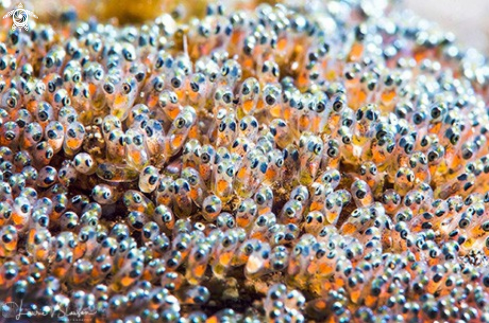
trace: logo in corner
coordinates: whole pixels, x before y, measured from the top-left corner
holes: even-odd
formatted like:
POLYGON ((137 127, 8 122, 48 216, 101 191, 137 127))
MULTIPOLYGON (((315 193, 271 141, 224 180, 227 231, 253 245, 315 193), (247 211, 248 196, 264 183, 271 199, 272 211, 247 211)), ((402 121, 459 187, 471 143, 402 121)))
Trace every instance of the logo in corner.
POLYGON ((28 22, 29 16, 31 16, 37 19, 38 17, 32 12, 28 10, 24 9, 22 3, 19 3, 16 9, 13 10, 7 13, 3 18, 4 19, 5 19, 11 16, 13 20, 12 30, 20 29, 24 28, 23 29, 27 31, 29 30, 28 22))

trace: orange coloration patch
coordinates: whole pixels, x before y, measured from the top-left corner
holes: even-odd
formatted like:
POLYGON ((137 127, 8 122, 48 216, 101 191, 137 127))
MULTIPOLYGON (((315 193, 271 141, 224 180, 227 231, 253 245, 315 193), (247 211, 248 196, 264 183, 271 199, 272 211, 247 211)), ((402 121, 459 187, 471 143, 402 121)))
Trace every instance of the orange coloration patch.
POLYGON ((37 259, 47 259, 47 258, 49 254, 49 250, 41 249, 37 251, 36 254, 37 259))
POLYGON ((71 138, 66 140, 66 144, 70 149, 74 149, 77 148, 80 144, 80 140, 78 139, 71 138))
POLYGON ((320 116, 314 116, 311 121, 311 131, 317 133, 320 129, 319 130, 320 126, 321 118, 320 116))
POLYGON ((308 82, 308 80, 305 74, 306 73, 301 73, 298 78, 297 82, 299 87, 305 87, 308 82))
POLYGON ((260 99, 257 103, 256 107, 256 111, 257 109, 258 111, 263 109, 265 106, 264 102, 261 100, 260 99))
POLYGON ((206 323, 218 323, 220 322, 218 318, 215 316, 214 316, 210 317, 210 318, 206 320, 206 323))
POLYGON ((243 102, 242 107, 243 111, 247 114, 248 114, 252 111, 254 104, 253 100, 247 100, 243 102))
POLYGON ((328 72, 325 77, 326 77, 326 79, 331 81, 332 80, 336 79, 337 77, 336 72, 333 70, 332 70, 328 71, 328 72))
POLYGON ((65 276, 67 272, 67 270, 63 267, 57 267, 57 268, 53 270, 53 274, 57 277, 60 278, 65 276))
POLYGON ((241 38, 242 34, 239 32, 235 32, 233 33, 232 33, 230 41, 232 44, 237 45, 238 43, 241 38))
POLYGON ((210 176, 210 172, 211 170, 209 166, 205 165, 199 165, 199 172, 202 178, 208 178, 210 176))
POLYGON ((26 104, 26 109, 32 114, 36 113, 36 112, 38 108, 38 102, 36 101, 31 101, 26 104))
POLYGON ((364 91, 358 91, 357 100, 357 104, 359 105, 364 102, 366 101, 367 97, 367 93, 364 91))
POLYGON ((132 159, 136 164, 141 165, 142 163, 142 155, 140 151, 136 149, 136 150, 131 151, 130 155, 132 159))
POLYGON ((350 298, 353 303, 358 304, 359 299, 361 295, 361 290, 355 290, 350 292, 350 298))
POLYGON ((184 136, 177 134, 179 135, 173 135, 171 138, 171 145, 172 149, 176 149, 182 145, 185 138, 184 137, 184 136))
POLYGON ((232 253, 226 252, 222 254, 221 254, 219 258, 220 263, 225 266, 228 265, 231 261, 232 257, 232 253))
POLYGON ((125 287, 129 286, 133 283, 134 279, 130 278, 129 276, 125 276, 125 277, 121 279, 121 285, 125 287))
POLYGON ((13 241, 9 243, 4 243, 3 247, 7 250, 10 251, 15 251, 17 246, 17 241, 13 240, 15 241, 13 241))
POLYGON ((144 271, 141 277, 141 279, 149 281, 153 279, 153 273, 152 273, 148 271, 144 271))
POLYGON ((348 59, 350 61, 355 61, 359 60, 363 53, 364 47, 363 45, 359 43, 354 43, 356 44, 353 44, 349 54, 348 59))
POLYGON ((314 306, 317 310, 322 311, 326 309, 327 308, 327 304, 326 301, 322 300, 318 300, 320 301, 314 302, 314 306))
POLYGON ((309 128, 311 121, 308 116, 304 115, 302 115, 299 119, 299 125, 300 129, 309 129, 309 128))
POLYGON ((12 220, 15 225, 21 225, 25 223, 26 222, 26 218, 23 216, 17 213, 13 213, 12 216, 12 220))
POLYGON ((390 102, 395 98, 396 94, 396 92, 392 90, 388 91, 385 91, 382 95, 381 97, 384 102, 390 102))
POLYGON ((237 226, 243 228, 245 228, 249 226, 250 222, 248 216, 244 217, 241 216, 236 219, 237 226))
POLYGON ((235 264, 238 265, 245 264, 247 261, 249 257, 244 254, 240 254, 242 255, 236 257, 233 262, 233 267, 235 264))
POLYGON ((88 88, 89 92, 89 93, 91 97, 95 95, 98 89, 98 88, 99 87, 94 84, 89 84, 88 88))
POLYGON ((81 277, 78 275, 74 275, 73 278, 73 283, 78 284, 80 284, 83 280, 84 282, 85 277, 81 277))
POLYGON ((120 119, 122 119, 123 115, 124 115, 124 111, 120 109, 112 109, 111 114, 116 117, 120 119))
POLYGON ((320 275, 327 275, 333 272, 333 267, 328 264, 324 263, 322 263, 319 265, 318 272, 320 275))
POLYGON ((148 106, 152 107, 157 105, 158 103, 158 97, 154 95, 150 96, 149 97, 146 103, 147 103, 148 106))
POLYGON ((258 215, 261 215, 271 212, 271 208, 270 207, 266 207, 262 209, 261 208, 258 212, 258 215))
POLYGON ((350 223, 345 223, 342 228, 342 230, 341 230, 343 234, 352 234, 354 233, 356 229, 354 225, 350 223))
POLYGON ((316 274, 318 270, 318 266, 317 262, 313 262, 315 261, 311 262, 310 263, 307 268, 306 271, 308 275, 312 275, 316 274))
POLYGON ((282 108, 279 104, 275 105, 269 110, 270 114, 273 118, 280 118, 282 113, 282 108))
POLYGON ((218 192, 222 192, 221 193, 226 191, 229 187, 229 183, 227 181, 223 180, 219 180, 218 183, 217 188, 218 192))
POLYGON ((427 57, 427 52, 425 51, 419 51, 415 52, 413 56, 417 63, 418 62, 419 62, 423 60, 427 57))
POLYGON ((244 69, 252 69, 254 65, 254 61, 252 57, 245 59, 242 64, 244 69))
POLYGON ((198 100, 199 96, 199 93, 197 92, 192 91, 188 91, 188 95, 192 101, 194 101, 198 100))
POLYGON ((277 50, 282 51, 284 51, 286 49, 288 41, 287 42, 287 38, 284 37, 280 39, 279 40, 277 43, 277 50))
POLYGON ((188 139, 198 139, 200 134, 200 132, 198 128, 199 127, 195 125, 190 128, 187 137, 188 135, 188 139))
POLYGON ((101 270, 99 270, 95 265, 94 268, 93 268, 91 273, 90 274, 91 277, 94 278, 100 277, 102 273, 101 270))
POLYGON ((236 176, 239 180, 246 180, 248 175, 247 169, 243 167, 241 167, 236 176))
POLYGON ((178 115, 181 112, 179 108, 177 107, 173 107, 171 108, 166 108, 165 111, 171 120, 174 120, 178 115))
POLYGON ((185 98, 185 90, 181 89, 177 89, 179 90, 175 90, 175 94, 176 94, 179 100, 179 101, 183 101, 185 98))
POLYGON ((202 265, 193 267, 194 268, 193 271, 196 277, 202 277, 206 271, 207 265, 202 265))
POLYGON ((290 120, 292 112, 290 108, 284 108, 283 112, 283 116, 285 120, 290 120))
POLYGON ((116 107, 122 106, 126 104, 127 104, 128 100, 126 96, 118 94, 115 99, 114 102, 114 106, 118 106, 116 107))
POLYGON ((189 193, 189 196, 192 198, 190 199, 197 200, 198 196, 199 198, 198 190, 196 189, 191 189, 189 193))
POLYGON ((265 175, 265 180, 269 182, 270 182, 277 178, 275 177, 278 175, 274 168, 269 167, 265 175))
POLYGON ((21 142, 21 146, 24 147, 28 148, 29 147, 33 146, 33 143, 32 143, 25 138, 23 136, 23 138, 21 142))
POLYGON ((377 298, 373 297, 374 296, 367 295, 365 299, 365 305, 369 306, 373 306, 377 301, 377 298))
POLYGON ((85 254, 86 248, 84 245, 80 245, 80 244, 76 246, 73 251, 73 256, 74 260, 76 260, 80 258, 85 254))
POLYGON ((310 211, 314 211, 321 210, 324 205, 325 204, 315 201, 313 202, 312 202, 309 208, 310 211))

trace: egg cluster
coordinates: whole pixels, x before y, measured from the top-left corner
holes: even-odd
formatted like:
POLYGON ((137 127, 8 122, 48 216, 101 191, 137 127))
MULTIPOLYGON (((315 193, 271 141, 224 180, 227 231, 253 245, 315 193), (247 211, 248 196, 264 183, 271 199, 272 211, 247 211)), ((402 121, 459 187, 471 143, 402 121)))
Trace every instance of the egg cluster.
MULTIPOLYGON (((40 313, 65 313, 68 307, 89 322, 304 322, 308 320, 331 322, 489 322, 489 205, 489 147, 487 143, 489 120, 487 105, 489 73, 485 57, 472 49, 462 51, 454 42, 454 36, 384 1, 327 1, 301 7, 261 4, 252 9, 225 14, 221 5, 209 5, 205 17, 193 18, 164 14, 151 22, 137 27, 78 21, 69 15, 49 25, 31 23, 29 32, 1 29, 0 54, 0 300, 22 305, 23 314, 36 320, 40 313)), ((2 314, 15 316, 15 308, 3 306, 2 314)))

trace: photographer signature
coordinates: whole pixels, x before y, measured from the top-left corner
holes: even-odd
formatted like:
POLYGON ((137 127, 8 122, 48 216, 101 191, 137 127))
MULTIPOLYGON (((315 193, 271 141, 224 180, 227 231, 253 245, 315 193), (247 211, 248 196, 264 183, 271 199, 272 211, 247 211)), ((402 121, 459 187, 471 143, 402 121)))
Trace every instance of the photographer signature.
POLYGON ((60 306, 52 307, 48 306, 44 306, 40 308, 33 309, 24 307, 23 305, 23 301, 21 301, 20 304, 13 302, 0 303, 2 311, 2 317, 7 318, 15 318, 17 321, 24 317, 28 318, 39 317, 64 318, 70 317, 79 319, 88 316, 96 314, 96 309, 92 307, 83 308, 77 309, 69 309, 69 304, 64 307, 60 306))

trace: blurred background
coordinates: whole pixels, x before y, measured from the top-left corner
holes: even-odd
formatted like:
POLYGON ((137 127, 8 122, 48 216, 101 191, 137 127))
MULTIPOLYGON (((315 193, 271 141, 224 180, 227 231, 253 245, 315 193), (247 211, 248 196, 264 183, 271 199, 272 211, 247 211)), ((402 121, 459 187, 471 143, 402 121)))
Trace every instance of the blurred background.
POLYGON ((487 54, 489 53, 489 21, 487 18, 489 14, 489 0, 403 0, 405 6, 424 18, 438 23, 445 30, 454 32, 461 43, 467 46, 471 46, 483 51, 487 54))
MULTIPOLYGON (((489 19, 486 18, 489 13, 489 0, 389 0, 402 3, 404 7, 413 11, 420 16, 438 24, 445 30, 453 32, 457 37, 461 45, 468 47, 474 47, 489 55, 489 19)), ((193 11, 201 12, 208 0, 190 0, 186 1, 180 0, 0 0, 0 8, 13 8, 20 2, 42 18, 56 17, 54 11, 69 8, 75 8, 77 12, 85 12, 85 17, 82 13, 81 18, 87 18, 86 14, 94 15, 103 19, 109 18, 116 14, 121 21, 141 21, 148 17, 155 16, 162 12, 169 12, 173 10, 183 2, 190 3, 193 11)), ((244 6, 254 0, 220 0, 224 3, 229 2, 240 3, 244 6)), ((296 1, 310 1, 308 0, 285 0, 294 3, 296 1)), ((382 2, 385 0, 377 0, 382 2)))

